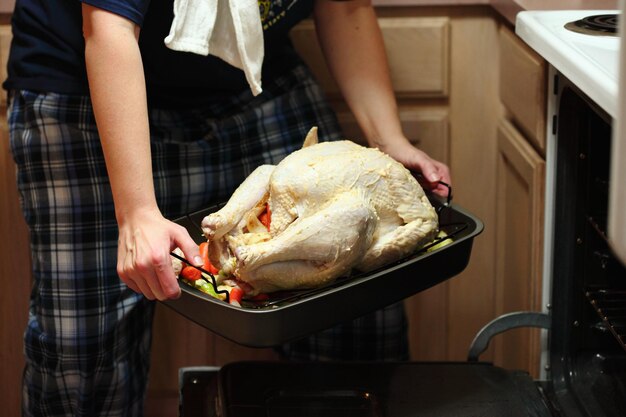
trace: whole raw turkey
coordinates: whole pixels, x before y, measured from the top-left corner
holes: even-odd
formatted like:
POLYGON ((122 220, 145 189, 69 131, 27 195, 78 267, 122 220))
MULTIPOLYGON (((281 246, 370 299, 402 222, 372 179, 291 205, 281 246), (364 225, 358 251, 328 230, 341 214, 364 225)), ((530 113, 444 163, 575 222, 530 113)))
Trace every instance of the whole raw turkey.
POLYGON ((404 166, 377 149, 367 148, 348 140, 318 143, 317 129, 313 128, 306 137, 303 148, 292 153, 278 164, 260 166, 240 185, 223 208, 205 217, 202 222, 202 229, 210 244, 210 256, 214 265, 250 285, 252 293, 319 287, 355 269, 369 271, 406 256, 434 237, 438 227, 437 215, 420 185, 404 166), (267 203, 271 213, 271 225, 269 231, 257 220, 267 203))

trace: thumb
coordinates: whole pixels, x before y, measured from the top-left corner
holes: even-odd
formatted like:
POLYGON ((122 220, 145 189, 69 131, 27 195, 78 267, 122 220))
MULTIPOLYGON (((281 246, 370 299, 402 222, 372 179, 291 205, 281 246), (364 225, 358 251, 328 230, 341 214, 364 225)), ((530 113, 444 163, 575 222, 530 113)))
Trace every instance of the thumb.
POLYGON ((422 175, 426 180, 432 183, 435 183, 441 180, 441 176, 437 168, 434 164, 429 161, 425 161, 422 165, 421 169, 422 175))
POLYGON ((174 236, 174 241, 175 245, 179 247, 182 251, 185 257, 188 261, 194 265, 198 266, 202 266, 203 261, 200 255, 199 249, 199 245, 192 239, 186 229, 185 230, 182 226, 174 236))

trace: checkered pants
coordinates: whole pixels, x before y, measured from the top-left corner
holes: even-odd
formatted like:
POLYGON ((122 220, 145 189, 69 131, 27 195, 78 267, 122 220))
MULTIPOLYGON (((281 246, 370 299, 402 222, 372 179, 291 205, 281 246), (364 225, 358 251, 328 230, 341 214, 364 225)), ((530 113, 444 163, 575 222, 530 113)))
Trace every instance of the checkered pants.
MULTIPOLYGON (((110 187, 89 97, 14 90, 11 94, 9 120, 11 149, 18 168, 17 175, 22 207, 30 232, 33 267, 33 280, 28 325, 24 335, 26 363, 23 388, 23 410, 27 416, 139 416, 143 414, 143 403, 148 371, 154 303, 128 289, 116 275, 116 264, 118 232, 110 187)), ((256 98, 245 92, 238 96, 190 109, 153 109, 149 112, 154 180, 159 206, 166 217, 174 218, 225 200, 253 169, 262 164, 274 164, 299 147, 310 126, 319 125, 321 138, 336 141, 340 136, 335 116, 325 102, 317 85, 304 67, 298 67, 288 74, 264 85, 265 92, 256 98)), ((288 349, 290 354, 308 349, 302 344, 288 349)), ((333 334, 331 341, 340 342, 333 334)))

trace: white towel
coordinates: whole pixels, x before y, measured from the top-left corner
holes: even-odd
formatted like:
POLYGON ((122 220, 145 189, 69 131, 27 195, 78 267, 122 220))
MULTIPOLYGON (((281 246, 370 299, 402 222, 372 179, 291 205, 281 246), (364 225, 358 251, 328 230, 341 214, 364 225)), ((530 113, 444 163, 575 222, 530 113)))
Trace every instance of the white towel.
POLYGON ((263 30, 259 11, 258 0, 174 0, 174 17, 169 34, 165 39, 165 43, 168 48, 179 51, 190 52, 203 55, 211 54, 244 71, 248 83, 255 96, 262 92, 261 83, 261 74, 264 52, 263 30))

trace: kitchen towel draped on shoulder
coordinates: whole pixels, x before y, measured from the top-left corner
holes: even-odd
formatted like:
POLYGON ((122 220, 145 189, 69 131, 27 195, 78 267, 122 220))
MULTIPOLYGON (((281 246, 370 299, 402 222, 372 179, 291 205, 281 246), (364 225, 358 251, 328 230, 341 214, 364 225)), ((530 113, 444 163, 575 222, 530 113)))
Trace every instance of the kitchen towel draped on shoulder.
POLYGON ((165 39, 165 43, 168 48, 179 51, 190 52, 203 55, 211 54, 244 71, 247 80, 254 95, 262 93, 261 82, 261 73, 264 55, 263 29, 257 0, 174 0, 174 18, 168 35, 165 39))

